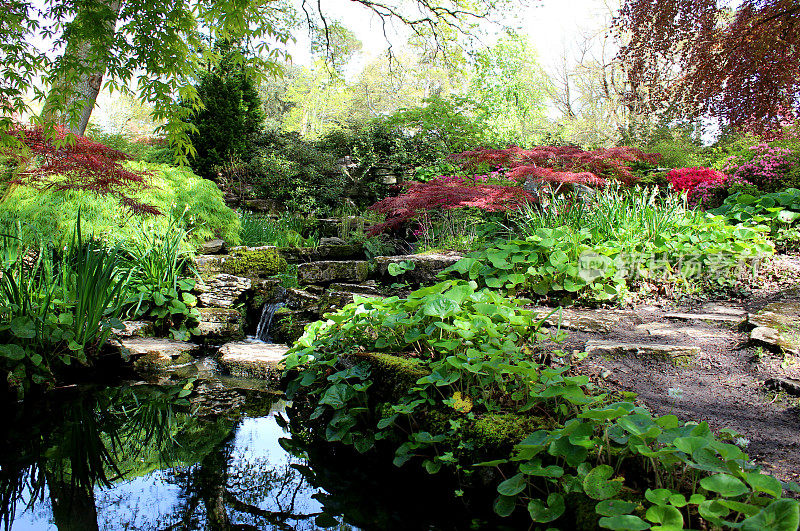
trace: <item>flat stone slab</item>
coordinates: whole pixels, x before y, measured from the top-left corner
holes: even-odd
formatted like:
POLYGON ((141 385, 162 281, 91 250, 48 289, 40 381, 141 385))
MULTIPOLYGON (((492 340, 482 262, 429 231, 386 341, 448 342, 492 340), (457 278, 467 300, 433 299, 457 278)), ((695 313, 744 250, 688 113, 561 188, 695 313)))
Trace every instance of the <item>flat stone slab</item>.
POLYGON ((757 313, 749 315, 749 322, 755 326, 750 335, 751 341, 774 348, 779 348, 800 355, 800 302, 792 301, 790 302, 782 302, 770 303, 757 313))
POLYGON ((194 361, 194 356, 200 348, 198 344, 162 338, 132 338, 119 340, 121 353, 134 359, 134 367, 139 370, 150 371, 165 370, 194 361))
POLYGON ((566 308, 556 311, 550 315, 553 308, 533 308, 535 319, 543 319, 548 316, 544 323, 550 326, 561 326, 562 328, 593 333, 608 333, 622 321, 637 322, 639 318, 635 312, 624 310, 581 310, 566 308))
POLYGON ((724 313, 695 313, 674 312, 663 315, 667 319, 688 321, 695 320, 717 323, 727 323, 733 325, 740 325, 746 320, 747 316, 744 312, 740 314, 724 313))
POLYGON ((680 338, 687 336, 693 339, 726 339, 730 337, 729 332, 719 329, 712 329, 690 326, 675 326, 669 323, 652 322, 638 325, 634 328, 639 331, 645 331, 648 335, 653 336, 673 338, 680 338))
POLYGON ((629 343, 601 340, 592 340, 587 342, 585 349, 586 354, 613 357, 626 357, 651 358, 675 362, 686 362, 700 355, 701 351, 700 347, 694 346, 663 344, 635 343, 629 343))
POLYGON ((270 344, 252 341, 229 342, 221 347, 220 346, 218 364, 225 370, 233 376, 247 378, 270 379, 279 379, 283 369, 283 358, 289 349, 286 345, 270 344))
POLYGON ((345 260, 343 261, 320 261, 301 264, 298 267, 298 280, 303 284, 327 284, 336 281, 343 282, 363 282, 369 277, 369 266, 368 262, 359 260, 345 260))

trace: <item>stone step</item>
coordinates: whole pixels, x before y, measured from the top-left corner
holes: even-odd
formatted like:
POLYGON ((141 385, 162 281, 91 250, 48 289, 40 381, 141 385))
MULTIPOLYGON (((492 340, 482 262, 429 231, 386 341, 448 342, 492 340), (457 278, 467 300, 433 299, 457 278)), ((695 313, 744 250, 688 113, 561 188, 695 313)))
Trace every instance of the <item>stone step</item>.
POLYGON ((771 303, 755 314, 749 315, 749 322, 756 327, 751 331, 750 338, 754 343, 772 348, 784 350, 800 356, 800 302, 795 301, 771 303))
POLYGON ((608 333, 619 324, 624 323, 634 324, 640 320, 636 312, 625 310, 583 310, 567 308, 563 308, 554 312, 552 308, 537 307, 532 310, 536 319, 543 319, 547 317, 545 323, 550 326, 561 326, 562 328, 592 333, 608 333))
POLYGON ((252 341, 230 342, 220 347, 218 362, 221 368, 236 377, 276 380, 280 378, 283 368, 283 358, 289 349, 286 345, 270 344, 252 341))
POLYGON ((672 323, 652 322, 635 326, 635 330, 640 332, 645 331, 649 336, 654 336, 672 338, 680 338, 687 337, 698 340, 703 339, 729 339, 731 336, 730 332, 723 329, 713 328, 712 329, 692 326, 676 326, 672 323))
POLYGON ((227 274, 221 273, 210 276, 197 285, 196 289, 199 293, 198 298, 198 304, 202 307, 214 307, 229 308, 239 301, 242 295, 252 287, 252 280, 248 278, 227 274))
POLYGON ((747 316, 746 313, 737 314, 725 313, 702 313, 680 312, 672 312, 664 315, 665 318, 674 320, 689 321, 702 321, 712 323, 724 323, 737 326, 743 324, 746 320, 747 316))
POLYGON ((440 272, 462 259, 463 255, 453 252, 433 253, 392 256, 378 256, 374 258, 376 265, 376 274, 382 281, 387 282, 407 281, 417 283, 435 283, 440 272), (393 276, 389 272, 389 265, 401 263, 405 262, 414 264, 414 269, 409 270, 397 277, 393 276))
POLYGON ((149 321, 123 321, 124 328, 120 330, 114 330, 113 332, 114 336, 121 338, 132 338, 149 337, 154 335, 154 323, 149 321))
POLYGON ((196 335, 205 338, 231 341, 229 340, 242 339, 244 335, 242 328, 242 315, 238 310, 229 308, 198 308, 200 315, 200 321, 197 327, 196 335))
POLYGON ((701 349, 697 346, 662 344, 618 342, 607 340, 590 340, 586 344, 585 350, 587 354, 610 357, 624 357, 651 358, 681 364, 687 363, 701 354, 701 349))
POLYGON ((167 370, 193 361, 200 348, 198 344, 162 338, 131 338, 119 340, 119 346, 122 354, 134 360, 134 366, 137 370, 146 371, 156 371, 167 370))

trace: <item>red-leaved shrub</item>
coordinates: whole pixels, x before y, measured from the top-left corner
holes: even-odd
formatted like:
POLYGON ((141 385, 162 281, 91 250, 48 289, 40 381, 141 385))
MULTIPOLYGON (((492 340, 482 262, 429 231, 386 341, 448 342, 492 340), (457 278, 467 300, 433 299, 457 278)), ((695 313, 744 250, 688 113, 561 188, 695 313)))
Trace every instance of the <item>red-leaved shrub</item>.
POLYGON ((72 140, 68 139, 69 132, 61 128, 56 128, 53 134, 48 135, 42 127, 24 128, 20 127, 10 132, 28 149, 9 153, 22 169, 11 183, 29 186, 39 189, 51 189, 61 191, 75 190, 88 191, 103 195, 109 194, 118 198, 122 204, 136 213, 149 214, 160 214, 159 210, 152 206, 143 203, 131 197, 130 193, 147 185, 145 178, 148 174, 144 172, 136 172, 126 169, 120 162, 130 158, 125 154, 82 136, 73 135, 72 140))
POLYGON ((374 226, 369 233, 372 235, 395 228, 415 217, 419 211, 463 207, 474 207, 489 211, 502 211, 519 208, 524 202, 534 201, 533 197, 518 186, 486 185, 477 185, 467 186, 456 184, 443 184, 432 181, 427 183, 410 182, 406 192, 397 197, 388 197, 371 206, 370 209, 387 215, 386 222, 374 226))
POLYGON ((507 168, 509 177, 521 181, 531 176, 549 182, 579 183, 594 186, 604 185, 607 179, 615 179, 627 184, 633 184, 637 179, 629 166, 634 163, 642 163, 655 164, 662 156, 657 153, 645 153, 638 149, 630 147, 617 147, 586 151, 574 146, 538 146, 527 150, 515 146, 507 149, 483 149, 468 151, 454 155, 454 159, 461 161, 467 166, 476 166, 483 164, 507 168), (547 168, 550 172, 540 172, 547 168))

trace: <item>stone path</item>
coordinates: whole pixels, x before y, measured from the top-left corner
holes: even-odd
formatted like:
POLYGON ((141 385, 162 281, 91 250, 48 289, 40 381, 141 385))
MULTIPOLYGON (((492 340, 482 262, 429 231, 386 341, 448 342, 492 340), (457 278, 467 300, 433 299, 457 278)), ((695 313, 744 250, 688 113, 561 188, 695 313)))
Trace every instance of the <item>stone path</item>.
POLYGON ((551 327, 559 324, 570 332, 562 350, 585 351, 591 354, 579 365, 578 370, 593 377, 599 385, 637 393, 639 400, 657 414, 674 414, 685 420, 707 421, 716 430, 728 428, 740 433, 751 457, 784 480, 800 481, 800 398, 789 394, 800 389, 800 358, 795 358, 791 347, 800 335, 794 327, 800 325, 800 305, 792 300, 768 305, 762 312, 748 313, 743 307, 728 303, 709 304, 680 311, 666 311, 658 307, 642 306, 630 311, 571 309, 550 316, 547 320, 551 327), (763 332, 771 324, 770 333, 763 332))

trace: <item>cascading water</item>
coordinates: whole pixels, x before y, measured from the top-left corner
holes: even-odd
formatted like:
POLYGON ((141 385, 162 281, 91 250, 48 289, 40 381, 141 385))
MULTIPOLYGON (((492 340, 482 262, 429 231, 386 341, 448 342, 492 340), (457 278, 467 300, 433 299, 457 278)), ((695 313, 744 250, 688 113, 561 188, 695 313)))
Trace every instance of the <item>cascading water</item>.
POLYGON ((264 304, 259 322, 257 327, 255 336, 257 339, 266 343, 273 343, 272 339, 269 333, 271 325, 275 312, 281 307, 285 306, 285 302, 273 302, 264 304))

